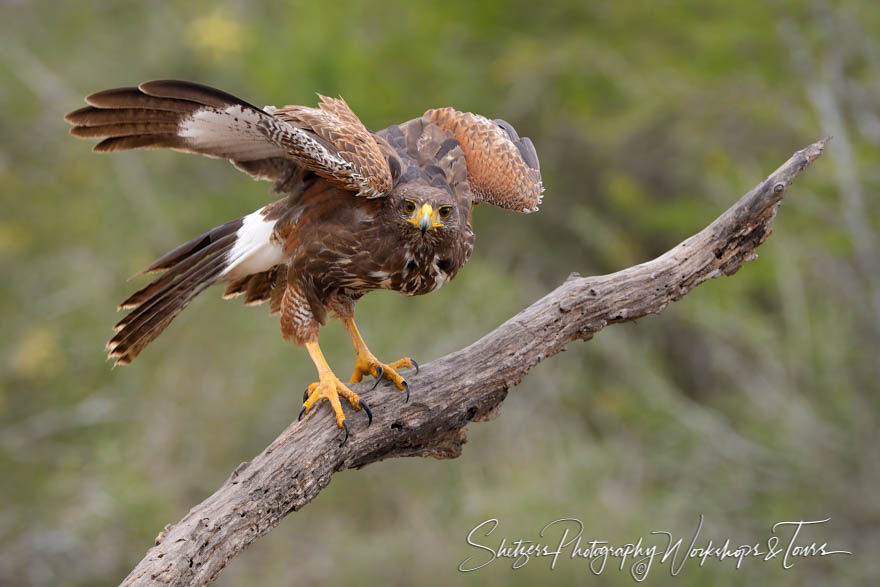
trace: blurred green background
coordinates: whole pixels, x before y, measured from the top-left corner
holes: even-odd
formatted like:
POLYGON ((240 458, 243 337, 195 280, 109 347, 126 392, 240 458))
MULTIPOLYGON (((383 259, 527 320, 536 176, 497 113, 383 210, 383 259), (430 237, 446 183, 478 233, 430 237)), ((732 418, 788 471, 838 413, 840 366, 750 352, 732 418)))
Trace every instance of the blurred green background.
MULTIPOLYGON (((230 563, 218 585, 358 584, 429 585, 634 584, 612 565, 596 578, 582 561, 534 561, 514 572, 506 559, 469 575, 455 570, 466 557, 481 554, 464 542, 470 529, 490 517, 502 522, 492 539, 534 538, 545 523, 566 516, 583 520, 587 537, 623 543, 663 529, 690 540, 700 514, 707 516, 702 536, 735 544, 765 541, 775 521, 832 519, 803 537, 855 555, 805 559, 785 571, 778 560, 690 564, 675 578, 666 564, 651 571, 650 584, 878 585, 880 540, 880 385, 880 204, 880 8, 875 1, 505 2, 49 2, 4 0, 0 5, 0 253, 2 326, 0 380, 0 583, 6 585, 101 585, 119 582, 142 556, 164 524, 176 521, 274 438, 298 413, 303 387, 315 378, 306 353, 282 342, 275 315, 220 299, 218 289, 201 296, 131 367, 111 369, 103 350, 120 301, 139 285, 124 279, 189 237, 262 206, 269 190, 223 162, 169 152, 138 152, 99 156, 69 134, 61 117, 94 91, 168 76, 208 83, 258 104, 315 104, 315 92, 344 96, 368 127, 378 129, 445 104, 510 121, 538 147, 547 192, 541 213, 526 216, 482 206, 474 213, 478 243, 473 259, 456 281, 433 295, 412 299, 381 291, 359 303, 359 327, 379 358, 431 360, 471 342, 564 280, 571 271, 599 275, 650 259, 701 228, 797 150, 826 134, 835 136, 828 151, 793 187, 758 258, 733 277, 708 282, 657 317, 615 327, 541 364, 508 398, 497 421, 471 425, 463 456, 453 461, 396 460, 338 474, 318 499, 230 563), (427 317, 425 329, 406 328, 414 316, 427 317)), ((324 328, 321 341, 333 366, 347 374, 354 357, 339 323, 324 328)))

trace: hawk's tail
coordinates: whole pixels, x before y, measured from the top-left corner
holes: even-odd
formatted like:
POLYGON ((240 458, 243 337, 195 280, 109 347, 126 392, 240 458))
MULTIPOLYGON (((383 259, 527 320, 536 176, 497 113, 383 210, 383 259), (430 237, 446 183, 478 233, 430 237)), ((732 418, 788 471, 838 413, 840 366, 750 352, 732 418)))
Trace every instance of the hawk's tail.
POLYGON ((201 292, 218 281, 232 281, 230 287, 243 282, 264 280, 257 279, 265 273, 277 274, 276 266, 282 261, 282 249, 273 236, 275 221, 265 219, 264 208, 247 216, 226 223, 192 239, 166 254, 145 269, 141 273, 165 270, 161 276, 129 297, 119 305, 119 309, 131 310, 114 328, 116 333, 107 344, 110 358, 120 365, 128 364, 167 327, 174 318, 201 292))

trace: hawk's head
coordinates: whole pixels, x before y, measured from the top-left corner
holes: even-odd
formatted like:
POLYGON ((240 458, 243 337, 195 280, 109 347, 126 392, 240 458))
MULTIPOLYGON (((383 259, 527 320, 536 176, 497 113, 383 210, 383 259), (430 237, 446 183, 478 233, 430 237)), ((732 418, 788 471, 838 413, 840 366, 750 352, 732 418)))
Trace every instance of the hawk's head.
POLYGON ((461 206, 449 191, 425 185, 405 185, 392 192, 392 200, 403 230, 432 241, 445 240, 454 236, 462 229, 462 211, 466 220, 466 211, 461 210, 461 206))

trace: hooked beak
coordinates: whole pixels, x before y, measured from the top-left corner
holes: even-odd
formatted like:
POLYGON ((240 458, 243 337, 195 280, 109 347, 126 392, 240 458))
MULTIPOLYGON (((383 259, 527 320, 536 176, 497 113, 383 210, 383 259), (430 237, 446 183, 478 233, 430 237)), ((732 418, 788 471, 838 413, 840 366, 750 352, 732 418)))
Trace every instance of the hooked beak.
POLYGON ((432 227, 432 207, 428 204, 424 204, 419 214, 418 222, 418 226, 423 236, 432 227))
POLYGON ((406 221, 418 227, 423 235, 428 231, 443 226, 442 222, 440 222, 437 213, 430 204, 425 203, 413 216, 406 221))

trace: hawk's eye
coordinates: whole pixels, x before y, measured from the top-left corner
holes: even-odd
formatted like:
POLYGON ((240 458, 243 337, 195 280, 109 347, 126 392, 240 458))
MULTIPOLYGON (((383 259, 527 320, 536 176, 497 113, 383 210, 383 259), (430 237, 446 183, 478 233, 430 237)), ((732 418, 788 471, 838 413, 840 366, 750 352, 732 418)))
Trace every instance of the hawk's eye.
POLYGON ((405 200, 404 204, 404 208, 407 213, 411 214, 415 211, 416 207, 416 205, 413 201, 409 200, 405 200))
POLYGON ((452 210, 452 206, 441 206, 438 211, 439 217, 444 219, 447 218, 451 214, 452 210))

